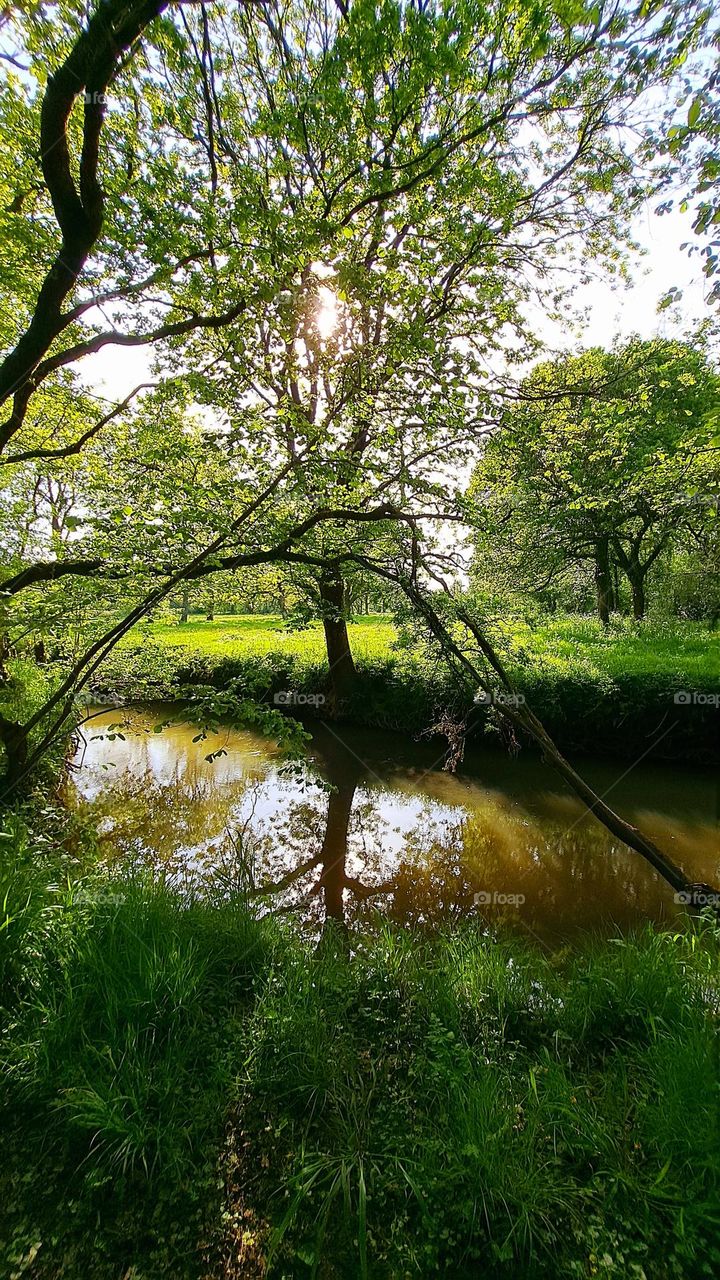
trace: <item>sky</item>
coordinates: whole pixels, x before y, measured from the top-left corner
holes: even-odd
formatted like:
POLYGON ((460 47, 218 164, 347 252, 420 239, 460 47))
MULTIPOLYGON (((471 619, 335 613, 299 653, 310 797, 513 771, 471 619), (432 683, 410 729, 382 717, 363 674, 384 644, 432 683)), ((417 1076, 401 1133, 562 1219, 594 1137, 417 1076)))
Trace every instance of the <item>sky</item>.
POLYGON ((642 213, 633 222, 633 235, 647 253, 636 263, 633 288, 613 291, 609 285, 597 283, 587 287, 587 305, 591 310, 582 337, 583 345, 611 345, 615 336, 628 336, 636 333, 645 339, 656 335, 687 337, 711 311, 705 300, 711 286, 702 273, 700 255, 696 253, 689 257, 687 249, 680 249, 685 241, 701 246, 703 241, 692 234, 691 212, 682 214, 678 211, 660 216, 653 211, 658 197, 647 203, 642 213), (658 315, 658 303, 673 285, 684 292, 680 303, 658 315))

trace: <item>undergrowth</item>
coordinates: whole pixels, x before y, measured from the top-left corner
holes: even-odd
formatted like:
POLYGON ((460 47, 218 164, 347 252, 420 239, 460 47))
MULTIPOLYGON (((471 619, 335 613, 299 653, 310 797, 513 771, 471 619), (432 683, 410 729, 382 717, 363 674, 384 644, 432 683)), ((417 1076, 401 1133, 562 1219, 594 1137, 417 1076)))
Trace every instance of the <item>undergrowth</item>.
POLYGON ((46 811, 55 835, 34 836, 26 814, 7 815, 4 825, 0 933, 4 1222, 0 1271, 9 1277, 132 1277, 347 1276, 631 1277, 670 1280, 716 1275, 720 1266, 718 1088, 719 936, 710 925, 674 934, 651 931, 552 955, 469 925, 458 931, 418 934, 380 923, 361 939, 328 930, 316 947, 300 941, 286 924, 253 917, 241 901, 183 899, 158 882, 97 873, 70 816, 46 811))
MULTIPOLYGON (((493 635, 516 686, 563 750, 637 759, 647 757, 705 761, 717 757, 720 710, 720 636, 691 623, 615 621, 606 631, 594 618, 567 617, 527 623, 517 619, 495 624, 493 635)), ((185 624, 151 623, 129 637, 106 661, 95 680, 94 695, 102 701, 175 700, 189 686, 210 685, 223 690, 233 682, 246 694, 274 705, 275 694, 288 690, 312 696, 328 693, 327 663, 321 627, 287 632, 281 618, 246 616, 185 624)), ((476 688, 470 680, 459 687, 451 680, 446 663, 415 647, 384 619, 372 618, 349 625, 358 674, 354 689, 343 705, 340 717, 347 722, 417 735, 426 733, 448 710, 459 720, 471 713, 476 733, 497 736, 499 729, 493 713, 472 704, 476 688)))

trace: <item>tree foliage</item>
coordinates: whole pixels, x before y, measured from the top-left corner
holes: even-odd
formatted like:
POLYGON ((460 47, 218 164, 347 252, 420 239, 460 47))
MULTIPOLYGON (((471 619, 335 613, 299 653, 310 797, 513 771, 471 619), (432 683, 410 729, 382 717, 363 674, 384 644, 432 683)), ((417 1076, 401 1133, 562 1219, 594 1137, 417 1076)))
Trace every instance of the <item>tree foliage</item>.
POLYGON ((717 513, 720 473, 713 415, 717 394, 717 378, 701 349, 691 344, 665 340, 635 341, 609 352, 597 349, 539 364, 520 386, 516 403, 507 410, 474 475, 472 489, 477 511, 477 572, 486 577, 498 570, 520 589, 535 590, 556 582, 576 566, 587 566, 594 572, 600 616, 605 620, 615 601, 611 569, 616 565, 628 579, 636 618, 644 616, 647 576, 660 557, 681 540, 693 540, 717 513))

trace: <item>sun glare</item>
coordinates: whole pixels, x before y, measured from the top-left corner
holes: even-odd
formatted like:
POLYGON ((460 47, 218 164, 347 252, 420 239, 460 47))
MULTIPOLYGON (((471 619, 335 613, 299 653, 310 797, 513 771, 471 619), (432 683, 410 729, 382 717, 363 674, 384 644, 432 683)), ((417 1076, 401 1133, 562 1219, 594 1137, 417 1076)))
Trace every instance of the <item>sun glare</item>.
POLYGON ((318 290, 319 304, 316 319, 317 328, 322 339, 328 339, 336 329, 338 321, 337 304, 337 298, 330 288, 323 286, 318 290))

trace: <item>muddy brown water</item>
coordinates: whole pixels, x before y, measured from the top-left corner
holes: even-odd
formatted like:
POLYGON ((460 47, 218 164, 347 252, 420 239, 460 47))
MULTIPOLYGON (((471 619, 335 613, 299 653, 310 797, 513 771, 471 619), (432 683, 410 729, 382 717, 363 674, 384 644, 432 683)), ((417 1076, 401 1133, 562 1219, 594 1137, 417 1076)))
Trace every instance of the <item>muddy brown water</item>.
MULTIPOLYGON (((101 831, 103 856, 109 863, 151 867, 179 885, 215 895, 241 891, 261 910, 288 913, 314 931, 329 917, 357 926, 378 912, 404 924, 433 925, 474 914, 492 923, 502 920, 544 941, 559 944, 584 931, 611 933, 648 921, 671 924, 683 915, 670 890, 641 858, 616 840, 589 814, 555 774, 527 751, 514 759, 495 748, 472 750, 455 775, 444 771, 437 746, 388 733, 315 723, 305 762, 288 767, 271 742, 249 731, 226 729, 206 741, 194 742, 197 728, 180 722, 155 732, 168 709, 148 707, 103 712, 86 725, 72 773, 78 802, 89 807, 101 831), (108 726, 123 716, 122 738, 109 736, 108 726), (226 753, 210 764, 204 756, 221 748, 226 753)), ((713 771, 584 759, 580 771, 612 805, 649 834, 696 881, 720 883, 720 835, 717 774, 713 771)))

